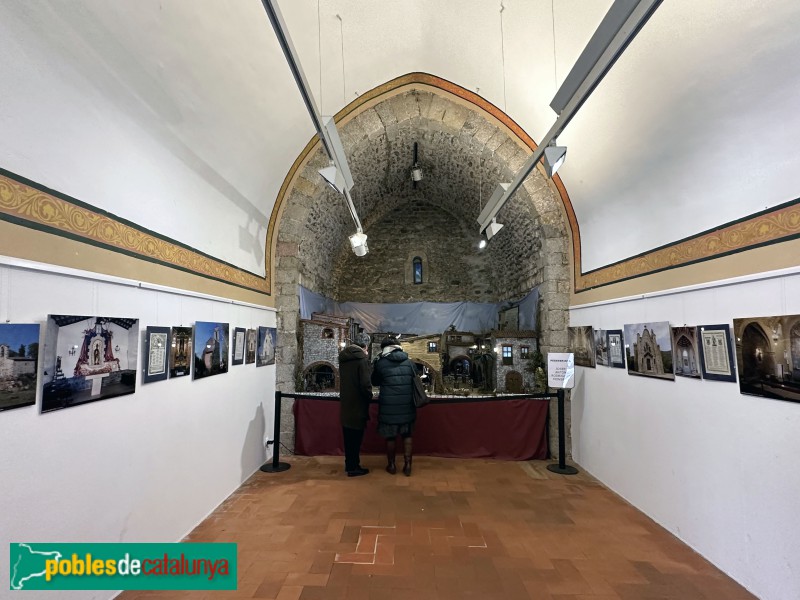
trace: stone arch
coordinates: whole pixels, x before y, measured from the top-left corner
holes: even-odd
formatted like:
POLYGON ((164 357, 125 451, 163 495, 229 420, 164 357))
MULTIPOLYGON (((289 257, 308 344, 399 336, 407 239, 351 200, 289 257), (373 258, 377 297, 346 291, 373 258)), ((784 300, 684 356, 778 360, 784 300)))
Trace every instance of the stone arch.
MULTIPOLYGON (((337 367, 333 364, 327 361, 317 361, 310 364, 303 369, 302 379, 304 387, 308 385, 307 376, 319 371, 321 366, 331 370, 333 377, 333 390, 339 392, 339 372, 337 367)), ((324 390, 311 390, 305 389, 302 391, 331 391, 327 388, 324 390)))
POLYGON ((569 201, 559 179, 547 181, 539 170, 533 172, 497 217, 506 225, 483 252, 479 252, 477 216, 498 182, 509 181, 536 147, 532 139, 504 113, 472 92, 433 76, 417 73, 401 77, 365 94, 335 116, 356 186, 351 194, 369 241, 370 253, 361 258, 353 256, 347 237, 356 230, 344 202, 321 181, 317 171, 329 162, 316 139, 311 141, 296 160, 281 189, 270 222, 267 247, 275 253, 275 294, 279 333, 283 349, 281 362, 277 367, 277 389, 292 391, 295 383, 299 302, 296 284, 338 301, 395 302, 420 301, 500 301, 518 299, 538 285, 542 307, 539 324, 541 352, 562 350, 567 346, 566 315, 570 286, 568 248, 570 231, 575 252, 577 229, 569 201), (406 260, 410 253, 425 258, 426 285, 406 283, 406 260), (414 187, 410 180, 413 143, 421 145, 419 165, 426 177, 414 187))
POLYGON ((741 338, 742 360, 742 372, 740 376, 743 381, 755 381, 774 372, 774 358, 768 336, 759 322, 752 322, 743 327, 741 338))
POLYGON ((686 334, 681 333, 676 340, 675 345, 675 349, 676 359, 673 366, 675 374, 679 374, 687 376, 695 376, 699 373, 698 360, 694 347, 694 342, 686 334))

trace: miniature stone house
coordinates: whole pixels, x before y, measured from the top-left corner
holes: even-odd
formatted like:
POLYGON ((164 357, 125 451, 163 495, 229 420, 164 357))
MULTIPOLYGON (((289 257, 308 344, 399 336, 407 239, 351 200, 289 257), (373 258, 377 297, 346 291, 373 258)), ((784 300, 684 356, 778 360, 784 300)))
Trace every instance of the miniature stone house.
POLYGON ((312 313, 312 318, 308 320, 300 319, 301 338, 300 343, 302 378, 302 391, 328 392, 339 391, 339 379, 338 356, 340 350, 347 342, 350 336, 353 323, 350 318, 318 313, 312 313))
POLYGON ((533 390, 535 386, 535 374, 528 367, 532 364, 530 360, 538 349, 538 342, 535 331, 496 331, 491 333, 491 338, 495 353, 495 370, 498 393, 520 393, 533 390))

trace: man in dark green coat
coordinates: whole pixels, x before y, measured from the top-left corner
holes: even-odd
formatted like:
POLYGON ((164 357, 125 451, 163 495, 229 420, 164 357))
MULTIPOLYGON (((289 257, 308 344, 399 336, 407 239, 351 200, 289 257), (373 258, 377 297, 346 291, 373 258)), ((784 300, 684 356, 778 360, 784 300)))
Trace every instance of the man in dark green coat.
POLYGON ((388 464, 385 470, 391 474, 396 474, 395 454, 396 450, 396 436, 400 435, 404 442, 404 457, 405 461, 403 472, 406 476, 410 476, 412 459, 412 437, 414 424, 416 417, 416 408, 413 401, 413 379, 416 375, 416 369, 396 338, 388 337, 381 342, 381 354, 374 365, 371 384, 380 386, 379 402, 378 431, 381 436, 386 439, 388 464))
POLYGON ((372 386, 370 380, 370 365, 365 351, 371 341, 368 333, 357 334, 355 341, 340 351, 339 356, 340 382, 340 418, 342 426, 345 456, 345 469, 349 478, 365 475, 370 471, 360 465, 360 450, 368 416, 369 404, 372 399, 372 386))

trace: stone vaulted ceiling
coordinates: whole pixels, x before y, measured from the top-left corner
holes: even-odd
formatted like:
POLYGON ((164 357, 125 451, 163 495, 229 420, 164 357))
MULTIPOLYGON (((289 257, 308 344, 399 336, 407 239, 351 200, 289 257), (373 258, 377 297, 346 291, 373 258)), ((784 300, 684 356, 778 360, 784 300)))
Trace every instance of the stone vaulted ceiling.
MULTIPOLYGON (((376 237, 381 221, 391 215, 408 216, 409 221, 431 221, 418 213, 424 207, 449 215, 453 224, 449 231, 431 227, 425 235, 443 245, 457 237, 464 242, 452 247, 455 255, 484 255, 486 284, 491 284, 495 298, 507 299, 531 289, 541 265, 537 255, 547 237, 559 239, 561 260, 566 263, 565 245, 566 225, 560 198, 540 173, 534 173, 497 219, 506 225, 482 253, 478 249, 479 234, 476 217, 499 181, 509 181, 531 152, 505 125, 476 107, 443 91, 427 86, 407 86, 341 120, 340 130, 356 185, 351 194, 372 247, 385 241, 376 237), (425 176, 414 189, 410 178, 414 143, 418 143, 418 164, 425 176)), ((278 225, 279 242, 299 244, 305 284, 335 297, 340 291, 341 265, 347 265, 346 270, 355 269, 347 238, 355 230, 341 197, 327 189, 316 170, 328 163, 320 150, 315 150, 285 195, 286 206, 278 225)), ((474 262, 467 262, 464 271, 479 269, 474 262)))

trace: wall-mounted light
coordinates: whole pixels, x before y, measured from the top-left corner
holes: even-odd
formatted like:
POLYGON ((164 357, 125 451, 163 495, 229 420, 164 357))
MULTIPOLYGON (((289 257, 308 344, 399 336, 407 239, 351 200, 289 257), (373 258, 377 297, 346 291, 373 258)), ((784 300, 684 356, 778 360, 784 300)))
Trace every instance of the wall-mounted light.
POLYGON ((357 232, 350 236, 349 239, 353 250, 356 255, 360 257, 365 256, 368 252, 367 239, 367 235, 362 232, 357 232))

